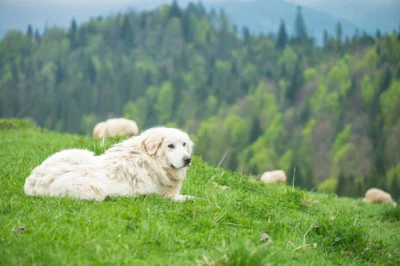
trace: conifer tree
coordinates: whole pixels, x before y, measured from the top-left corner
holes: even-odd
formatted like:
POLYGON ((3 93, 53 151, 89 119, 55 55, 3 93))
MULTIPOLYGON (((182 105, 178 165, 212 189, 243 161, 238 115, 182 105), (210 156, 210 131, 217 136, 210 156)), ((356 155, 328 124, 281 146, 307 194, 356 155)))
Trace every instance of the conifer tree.
POLYGON ((120 35, 122 40, 127 44, 128 44, 132 45, 134 41, 133 31, 128 15, 124 16, 124 17, 120 35))
POLYGON ((27 31, 27 35, 30 40, 32 40, 33 36, 33 30, 31 25, 29 23, 27 31))
POLYGON ((342 44, 342 26, 340 22, 338 22, 336 26, 336 48, 339 49, 341 48, 342 44))
POLYGON ((284 49, 287 43, 288 37, 286 30, 285 24, 284 21, 281 21, 279 28, 278 36, 276 42, 276 47, 279 49, 284 49))
POLYGON ((74 18, 71 22, 71 26, 68 34, 70 41, 70 46, 72 50, 77 48, 79 46, 78 33, 78 29, 77 24, 74 18))
POLYGON ((297 14, 295 20, 294 34, 295 40, 300 41, 298 42, 304 43, 308 40, 308 36, 305 22, 303 16, 302 11, 300 6, 298 6, 297 9, 297 14))

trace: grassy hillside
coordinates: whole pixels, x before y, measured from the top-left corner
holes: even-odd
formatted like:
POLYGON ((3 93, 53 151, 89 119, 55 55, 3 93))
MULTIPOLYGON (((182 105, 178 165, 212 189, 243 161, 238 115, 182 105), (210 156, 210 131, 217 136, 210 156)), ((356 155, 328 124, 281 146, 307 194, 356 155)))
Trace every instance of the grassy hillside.
MULTIPOLYGON (((24 180, 32 169, 50 155, 62 149, 75 147, 92 149, 98 153, 104 152, 98 141, 74 135, 56 133, 29 126, 28 122, 0 120, 0 265, 197 265, 275 265, 279 264, 324 265, 362 265, 375 264, 400 265, 400 237, 398 233, 400 214, 399 207, 365 204, 357 200, 309 192, 282 185, 267 185, 256 182, 246 176, 211 167, 198 158, 195 159, 183 188, 183 192, 198 197, 194 202, 177 203, 154 195, 144 197, 111 199, 104 202, 96 202, 54 198, 26 197, 23 191, 24 180), (219 190, 212 185, 213 181, 231 188, 226 191, 219 190), (264 231, 272 240, 265 243, 259 243, 264 231), (16 227, 23 227, 24 231, 12 231, 16 227)), ((107 141, 107 147, 111 145, 111 141, 107 141)))

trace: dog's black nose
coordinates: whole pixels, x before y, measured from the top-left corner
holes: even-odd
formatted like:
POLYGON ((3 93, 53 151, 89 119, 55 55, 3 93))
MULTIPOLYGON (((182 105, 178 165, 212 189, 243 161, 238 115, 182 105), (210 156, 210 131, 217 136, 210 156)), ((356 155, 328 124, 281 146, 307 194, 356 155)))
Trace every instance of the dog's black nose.
POLYGON ((191 158, 185 158, 184 161, 186 165, 189 165, 191 162, 191 158))

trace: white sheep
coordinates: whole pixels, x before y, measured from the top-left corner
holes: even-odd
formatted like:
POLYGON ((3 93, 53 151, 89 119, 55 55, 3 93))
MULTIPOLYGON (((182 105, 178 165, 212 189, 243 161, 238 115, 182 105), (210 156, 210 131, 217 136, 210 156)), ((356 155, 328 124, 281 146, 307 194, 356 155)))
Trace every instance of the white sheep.
POLYGON ((281 170, 276 170, 272 171, 264 172, 259 180, 265 183, 286 183, 287 178, 285 172, 281 170))
POLYGON ((106 137, 127 136, 133 136, 138 134, 139 130, 137 125, 135 121, 124 118, 112 118, 104 122, 100 122, 100 123, 96 125, 93 131, 93 137, 106 137))
POLYGON ((370 203, 375 203, 390 204, 396 206, 396 204, 393 200, 390 194, 380 189, 376 188, 372 188, 368 190, 367 191, 365 195, 364 201, 370 203))
POLYGON ((97 124, 96 125, 93 130, 93 138, 97 138, 105 136, 104 135, 104 131, 106 124, 106 122, 100 122, 97 124))

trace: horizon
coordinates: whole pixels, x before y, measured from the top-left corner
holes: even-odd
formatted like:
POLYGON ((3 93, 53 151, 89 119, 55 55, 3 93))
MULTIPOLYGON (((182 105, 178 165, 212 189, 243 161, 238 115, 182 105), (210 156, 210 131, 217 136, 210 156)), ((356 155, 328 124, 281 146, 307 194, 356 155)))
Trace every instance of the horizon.
MULTIPOLYGON (((94 17, 114 15, 120 12, 125 12, 131 8, 138 11, 153 9, 162 4, 172 3, 174 0, 117 0, 112 3, 106 0, 37 0, 33 1, 25 0, 4 0, 0 2, 0 39, 9 30, 16 30, 25 31, 29 25, 41 32, 47 27, 57 26, 63 28, 68 28, 72 19, 76 20, 78 24, 84 23, 94 17), (59 12, 57 8, 62 8, 64 12, 59 12)), ((400 19, 392 19, 395 17, 400 17, 400 1, 392 0, 355 0, 345 1, 323 0, 270 0, 276 2, 288 3, 301 6, 306 9, 319 13, 321 17, 328 16, 343 23, 350 23, 361 31, 365 31, 370 34, 374 34, 378 29, 383 33, 389 33, 399 29, 400 23, 400 19), (375 18, 371 20, 371 15, 375 18)), ((234 3, 239 2, 246 3, 257 2, 262 3, 258 0, 203 0, 202 2, 208 9, 215 5, 220 6, 230 2, 234 3)), ((180 7, 186 7, 188 3, 197 1, 182 0, 177 1, 180 7)), ((276 31, 277 29, 269 27, 269 29, 265 28, 263 32, 268 34, 276 31)), ((316 39, 320 38, 320 33, 313 31, 309 31, 316 39)), ((235 16, 230 16, 231 21, 241 27, 235 20, 235 16)), ((312 29, 317 24, 306 24, 312 29)), ((268 19, 277 25, 280 21, 268 19)), ((286 20, 284 18, 280 18, 279 20, 286 20)), ((287 24, 292 22, 285 21, 287 24)), ((332 34, 332 30, 328 29, 332 34)))

